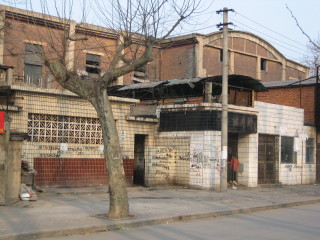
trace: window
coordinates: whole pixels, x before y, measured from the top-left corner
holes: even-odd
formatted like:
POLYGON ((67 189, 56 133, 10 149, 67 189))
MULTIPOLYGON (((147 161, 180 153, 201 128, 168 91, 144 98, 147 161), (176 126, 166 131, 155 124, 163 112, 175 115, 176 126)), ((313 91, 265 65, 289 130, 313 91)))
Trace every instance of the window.
POLYGON ((296 155, 297 155, 295 151, 294 150, 294 138, 292 137, 287 137, 283 136, 282 138, 281 136, 281 162, 284 163, 296 163, 296 155))
POLYGON ((223 49, 220 49, 219 53, 221 54, 219 54, 220 58, 220 60, 219 58, 220 62, 223 62, 223 49))
POLYGON ((265 71, 267 71, 267 60, 262 58, 261 59, 260 66, 260 70, 265 71))
POLYGON ((95 118, 79 117, 68 116, 52 115, 42 114, 28 113, 28 134, 30 137, 31 142, 61 143, 86 144, 97 144, 101 145, 103 141, 100 122, 99 119, 95 118))
POLYGON ((311 138, 306 140, 306 163, 313 163, 314 161, 314 139, 311 138))
POLYGON ((41 56, 42 50, 42 46, 40 45, 30 43, 26 43, 25 46, 25 56, 24 77, 24 82, 26 82, 30 84, 34 84, 38 86, 42 85, 41 84, 42 70, 42 61, 41 56))
POLYGON ((91 54, 88 53, 86 56, 86 72, 94 74, 100 74, 101 71, 100 66, 100 57, 99 55, 91 54))

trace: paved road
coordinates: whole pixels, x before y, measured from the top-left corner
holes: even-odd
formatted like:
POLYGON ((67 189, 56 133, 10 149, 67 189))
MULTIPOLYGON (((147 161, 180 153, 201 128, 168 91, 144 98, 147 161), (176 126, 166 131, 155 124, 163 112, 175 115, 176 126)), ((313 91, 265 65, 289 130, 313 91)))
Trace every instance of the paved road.
POLYGON ((197 239, 201 240, 208 239, 240 240, 244 239, 263 240, 288 239, 293 240, 297 239, 320 240, 320 204, 313 205, 307 205, 283 209, 279 209, 253 213, 206 219, 185 222, 181 222, 130 229, 125 229, 117 231, 98 233, 87 235, 81 235, 58 238, 55 238, 59 240, 103 240, 107 239, 126 240, 155 240, 164 239, 168 240, 179 239, 197 239))

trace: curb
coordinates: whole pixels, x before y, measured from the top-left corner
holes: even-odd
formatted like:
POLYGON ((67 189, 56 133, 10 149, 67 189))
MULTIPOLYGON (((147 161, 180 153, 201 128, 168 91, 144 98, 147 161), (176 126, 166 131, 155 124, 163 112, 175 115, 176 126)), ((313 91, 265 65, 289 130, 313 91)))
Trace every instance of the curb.
POLYGON ((132 228, 146 226, 168 223, 183 221, 187 221, 199 219, 212 218, 233 215, 245 213, 250 213, 268 210, 284 208, 320 203, 320 198, 315 200, 311 200, 296 202, 276 204, 256 207, 221 211, 187 215, 183 215, 171 217, 158 218, 141 220, 132 221, 128 222, 116 223, 108 224, 97 226, 82 227, 69 229, 51 230, 40 232, 5 235, 0 236, 0 240, 14 240, 31 239, 42 238, 59 237, 71 235, 77 235, 94 233, 120 230, 128 228, 132 228))

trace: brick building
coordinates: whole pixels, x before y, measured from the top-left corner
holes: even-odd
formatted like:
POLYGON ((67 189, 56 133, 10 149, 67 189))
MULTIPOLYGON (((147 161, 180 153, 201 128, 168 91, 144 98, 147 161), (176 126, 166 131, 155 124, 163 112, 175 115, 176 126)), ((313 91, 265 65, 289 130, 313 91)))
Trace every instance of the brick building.
MULTIPOLYGON (((66 31, 78 41, 69 41, 66 59, 69 68, 73 68, 80 72, 87 72, 92 75, 103 73, 107 67, 119 43, 116 32, 102 27, 63 20, 55 17, 4 6, 0 6, 2 23, 1 36, 3 43, 0 47, 0 63, 14 67, 14 76, 12 80, 14 84, 29 84, 44 88, 60 88, 42 63, 41 59, 35 55, 43 52, 48 57, 54 57, 62 47, 62 40, 66 31)), ((121 85, 131 84, 135 80, 139 82, 165 80, 183 78, 203 77, 221 75, 222 53, 222 31, 206 35, 194 34, 168 39, 165 43, 154 48, 154 61, 150 62, 143 68, 119 78, 116 84, 121 85)), ((252 33, 230 30, 229 35, 229 44, 230 74, 246 75, 264 82, 277 80, 304 79, 309 76, 309 69, 305 66, 287 59, 269 43, 252 33)))
MULTIPOLYGON (((235 74, 249 76, 253 78, 264 82, 273 81, 295 79, 304 79, 309 77, 309 69, 305 66, 285 58, 280 52, 269 43, 254 34, 246 32, 229 30, 229 74, 235 74)), ((222 63, 222 32, 218 31, 207 35, 193 34, 170 39, 167 42, 160 51, 160 55, 161 64, 159 76, 159 80, 165 80, 179 78, 203 77, 221 75, 222 63)))
MULTIPOLYGON (((102 157, 101 138, 99 122, 92 106, 77 96, 61 88, 44 66, 41 54, 52 57, 60 53, 51 51, 52 47, 62 48, 61 42, 66 30, 78 41, 70 41, 66 57, 68 67, 91 76, 103 73, 107 67, 119 42, 114 31, 97 26, 76 23, 45 15, 4 6, 0 6, 2 23, 0 53, 1 74, 1 108, 12 117, 11 132, 17 134, 27 134, 29 139, 22 144, 22 158, 38 171, 35 184, 54 186, 77 186, 106 184, 105 167, 102 157)), ((220 131, 219 126, 197 129, 198 120, 202 119, 202 114, 206 115, 208 124, 213 116, 217 121, 221 106, 219 99, 219 82, 217 82, 211 96, 215 101, 210 103, 204 101, 204 85, 206 77, 221 75, 221 66, 222 32, 217 32, 207 35, 195 34, 169 39, 163 45, 154 48, 155 61, 148 63, 145 67, 117 79, 116 85, 127 85, 122 92, 116 86, 112 91, 114 95, 111 100, 119 135, 128 183, 152 186, 162 184, 176 184, 208 189, 219 188, 219 164, 220 131), (141 105, 137 93, 129 98, 123 93, 128 93, 130 89, 143 90, 140 97, 147 105, 141 105), (178 129, 173 127, 165 118, 160 115, 173 114, 174 127, 181 125, 188 129, 178 129), (156 92, 162 94, 159 99, 154 96, 156 92), (178 84, 176 78, 186 79, 178 84), (151 96, 148 100, 141 97, 146 95, 151 96), (185 123, 195 124, 194 128, 189 126, 185 123), (162 87, 167 84, 166 93, 162 87), (131 82, 143 82, 136 84, 131 82)), ((280 183, 291 184, 310 183, 315 181, 313 160, 306 165, 305 142, 300 142, 299 134, 307 134, 310 138, 315 139, 314 126, 305 126, 304 121, 304 113, 302 107, 265 103, 261 99, 263 95, 258 95, 259 102, 255 103, 255 88, 247 82, 270 82, 275 80, 304 79, 309 75, 309 68, 287 59, 266 41, 252 34, 239 31, 230 31, 230 74, 235 74, 246 80, 242 82, 236 77, 233 86, 229 86, 231 110, 234 114, 234 127, 239 118, 244 124, 230 133, 230 141, 242 165, 236 180, 245 185, 253 187, 265 183, 280 183), (270 164, 266 151, 262 152, 259 162, 259 149, 270 147, 274 150, 278 149, 270 164), (282 160, 281 143, 287 150, 284 155, 289 157, 282 160), (295 152, 289 147, 294 142, 300 143, 295 152), (289 116, 294 116, 294 122, 289 116)), ((311 151, 313 145, 309 144, 307 148, 311 151)))

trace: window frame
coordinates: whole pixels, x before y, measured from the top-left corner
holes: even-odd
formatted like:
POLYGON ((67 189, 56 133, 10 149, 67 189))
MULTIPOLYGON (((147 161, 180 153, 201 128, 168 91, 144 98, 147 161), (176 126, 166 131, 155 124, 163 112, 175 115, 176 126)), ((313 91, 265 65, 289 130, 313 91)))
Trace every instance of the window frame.
POLYGON ((315 154, 314 139, 312 138, 308 138, 306 141, 306 145, 305 162, 307 164, 313 164, 314 162, 314 152, 315 154))
POLYGON ((294 151, 294 137, 285 136, 281 136, 281 145, 280 160, 282 164, 296 164, 297 162, 297 152, 294 151), (284 160, 287 159, 289 160, 284 160))
POLYGON ((267 69, 267 61, 268 63, 267 59, 263 58, 261 58, 260 61, 260 69, 261 71, 265 71, 266 73, 267 69))
POLYGON ((90 53, 86 53, 86 60, 85 58, 86 66, 86 71, 88 74, 99 75, 100 75, 101 71, 101 56, 97 54, 90 53))
POLYGON ((42 54, 43 50, 43 46, 39 44, 36 44, 27 42, 26 44, 25 42, 25 49, 24 70, 24 74, 23 81, 29 84, 34 84, 38 86, 42 85, 42 79, 43 61, 40 55, 42 54))

